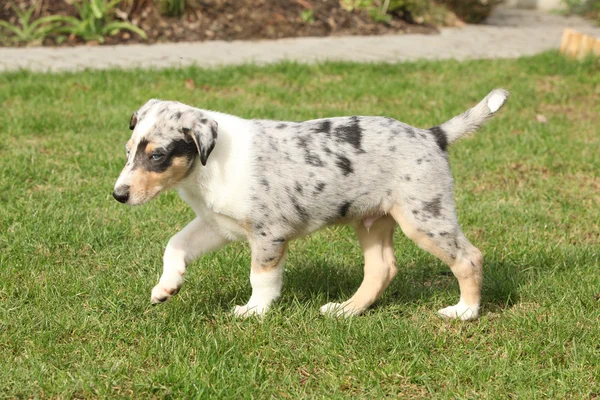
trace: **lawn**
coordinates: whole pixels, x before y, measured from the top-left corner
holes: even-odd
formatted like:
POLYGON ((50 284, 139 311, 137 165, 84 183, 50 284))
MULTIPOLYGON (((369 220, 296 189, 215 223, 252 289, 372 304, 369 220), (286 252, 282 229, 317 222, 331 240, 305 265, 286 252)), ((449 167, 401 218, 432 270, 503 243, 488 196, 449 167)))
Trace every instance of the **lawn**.
POLYGON ((207 70, 194 68, 153 71, 99 71, 50 75, 24 72, 0 74, 0 397, 275 398, 596 398, 600 397, 600 66, 597 61, 576 62, 549 53, 515 60, 360 65, 340 62, 309 66, 285 63, 267 67, 245 66, 207 70), (362 280, 362 254, 350 228, 333 227, 290 244, 283 296, 265 320, 234 320, 231 309, 249 298, 249 246, 238 242, 190 264, 182 292, 166 304, 150 306, 150 292, 161 272, 162 253, 169 238, 194 217, 176 193, 165 194, 147 205, 133 208, 118 204, 111 196, 113 185, 124 163, 130 113, 152 96, 248 117, 299 120, 341 115, 386 115, 420 127, 434 126, 467 109, 495 87, 506 87, 513 94, 507 105, 487 126, 450 149, 460 221, 468 238, 485 253, 483 310, 480 320, 469 323, 439 319, 435 310, 458 301, 458 285, 448 268, 397 232, 395 245, 399 274, 380 301, 362 316, 345 320, 323 318, 317 310, 323 304, 348 298, 362 280))

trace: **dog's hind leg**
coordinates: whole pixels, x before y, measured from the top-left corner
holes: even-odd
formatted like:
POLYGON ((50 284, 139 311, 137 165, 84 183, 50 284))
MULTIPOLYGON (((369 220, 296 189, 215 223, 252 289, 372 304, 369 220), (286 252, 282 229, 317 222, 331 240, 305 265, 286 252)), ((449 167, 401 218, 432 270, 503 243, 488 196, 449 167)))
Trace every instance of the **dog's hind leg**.
POLYGON ((459 318, 463 320, 474 319, 478 317, 481 294, 483 257, 481 252, 469 242, 460 229, 454 210, 454 204, 451 195, 445 199, 438 197, 430 201, 426 201, 420 204, 411 204, 395 205, 391 208, 390 213, 398 223, 405 234, 422 248, 436 256, 449 265, 459 283, 460 291, 460 300, 456 305, 447 307, 438 311, 441 316, 452 318, 459 318))
POLYGON ((196 218, 187 225, 170 239, 166 248, 163 259, 163 272, 159 282, 153 289, 151 295, 151 302, 155 304, 160 303, 165 301, 174 295, 180 290, 187 264, 191 262, 200 255, 210 251, 215 250, 227 244, 230 241, 212 229, 208 223, 201 218, 196 218))
POLYGON ((279 297, 282 289, 284 264, 287 251, 287 242, 280 238, 266 238, 256 239, 250 239, 252 258, 250 278, 252 289, 252 294, 247 304, 243 306, 235 306, 234 313, 236 316, 245 318, 251 315, 264 315, 268 310, 273 301, 279 297))
POLYGON ((363 252, 365 261, 363 282, 355 294, 348 300, 342 303, 328 303, 319 309, 323 314, 341 316, 359 315, 377 300, 390 283, 397 273, 396 263, 393 250, 393 232, 397 223, 390 217, 382 217, 375 222, 369 230, 360 222, 354 227, 363 252))

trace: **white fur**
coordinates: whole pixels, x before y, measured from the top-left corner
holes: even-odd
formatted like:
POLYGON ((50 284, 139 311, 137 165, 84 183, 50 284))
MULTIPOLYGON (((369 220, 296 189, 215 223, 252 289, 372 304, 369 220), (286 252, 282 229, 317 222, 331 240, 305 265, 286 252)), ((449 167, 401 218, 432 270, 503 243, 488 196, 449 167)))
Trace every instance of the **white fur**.
POLYGON ((204 167, 199 168, 192 174, 178 185, 180 195, 198 215, 202 216, 210 222, 220 234, 231 240, 241 239, 245 237, 246 232, 242 229, 237 221, 243 220, 248 214, 250 206, 248 201, 250 189, 254 183, 252 165, 250 161, 252 157, 251 144, 255 129, 249 121, 233 116, 216 112, 205 111, 218 122, 219 128, 218 140, 210 156, 210 162, 204 167))
POLYGON ((487 103, 489 108, 492 113, 494 113, 499 110, 502 105, 503 105, 507 98, 505 94, 505 93, 499 91, 497 92, 493 92, 492 94, 489 98, 487 103))
POLYGON ((283 280, 283 268, 281 268, 282 262, 279 267, 268 271, 257 272, 252 268, 250 278, 252 289, 252 294, 247 304, 243 306, 236 306, 234 309, 234 314, 239 317, 247 317, 251 315, 263 316, 268 310, 273 301, 279 298, 281 292, 283 280))

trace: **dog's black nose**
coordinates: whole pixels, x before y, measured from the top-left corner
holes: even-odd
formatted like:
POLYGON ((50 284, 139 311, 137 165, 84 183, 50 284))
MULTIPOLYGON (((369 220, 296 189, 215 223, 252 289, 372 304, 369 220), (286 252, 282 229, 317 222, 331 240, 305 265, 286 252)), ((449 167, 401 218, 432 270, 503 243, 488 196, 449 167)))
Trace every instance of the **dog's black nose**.
POLYGON ((120 188, 114 190, 113 195, 114 198, 118 201, 122 203, 126 203, 128 201, 129 197, 129 188, 130 187, 127 186, 123 187, 118 187, 120 188))

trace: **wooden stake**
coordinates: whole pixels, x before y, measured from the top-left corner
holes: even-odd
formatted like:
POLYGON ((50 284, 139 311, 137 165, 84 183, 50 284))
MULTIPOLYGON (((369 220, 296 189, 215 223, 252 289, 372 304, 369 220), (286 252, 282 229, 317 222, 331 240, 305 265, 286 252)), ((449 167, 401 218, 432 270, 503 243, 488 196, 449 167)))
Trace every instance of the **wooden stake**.
POLYGON ((581 59, 586 57, 587 55, 592 54, 600 56, 600 38, 596 38, 568 28, 563 30, 560 47, 560 53, 572 58, 576 58, 581 59))

